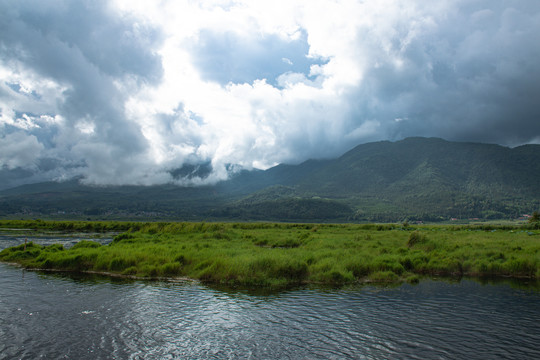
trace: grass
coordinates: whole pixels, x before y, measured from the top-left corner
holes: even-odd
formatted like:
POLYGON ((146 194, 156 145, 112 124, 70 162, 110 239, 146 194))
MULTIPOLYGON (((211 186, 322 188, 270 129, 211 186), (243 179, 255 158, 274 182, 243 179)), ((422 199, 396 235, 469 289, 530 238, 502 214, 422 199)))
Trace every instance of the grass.
MULTIPOLYGON (((487 228, 460 226, 413 226, 370 224, 361 225, 345 224, 219 223, 105 223, 93 224, 73 222, 70 228, 80 230, 86 227, 127 231, 115 237, 113 243, 103 246, 93 241, 82 241, 68 250, 59 245, 43 246, 31 243, 3 250, 0 254, 0 261, 17 263, 27 268, 50 269, 83 272, 100 272, 148 278, 187 277, 205 282, 232 285, 279 286, 307 283, 340 284, 359 282, 417 282, 424 275, 469 276, 498 276, 540 278, 540 231, 514 226, 491 226, 487 228)), ((26 228, 66 229, 66 222, 25 223, 26 228)))
POLYGON ((62 231, 68 232, 72 231, 89 232, 106 232, 134 230, 140 229, 145 223, 137 222, 105 221, 46 221, 37 219, 35 220, 0 220, 0 229, 4 228, 17 229, 47 230, 62 231))

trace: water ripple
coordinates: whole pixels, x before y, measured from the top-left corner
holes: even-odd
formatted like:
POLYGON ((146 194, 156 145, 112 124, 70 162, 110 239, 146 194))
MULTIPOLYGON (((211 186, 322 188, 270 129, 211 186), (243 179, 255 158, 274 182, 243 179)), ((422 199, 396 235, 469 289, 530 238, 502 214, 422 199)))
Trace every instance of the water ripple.
POLYGON ((0 359, 66 358, 71 359, 193 359, 381 359, 483 359, 487 358, 540 359, 540 293, 513 289, 506 285, 483 285, 470 281, 455 283, 425 281, 416 286, 406 285, 391 289, 364 287, 336 290, 304 288, 268 295, 251 295, 241 291, 227 292, 192 283, 183 284, 111 281, 98 278, 75 278, 59 274, 42 274, 26 271, 0 263, 0 359))

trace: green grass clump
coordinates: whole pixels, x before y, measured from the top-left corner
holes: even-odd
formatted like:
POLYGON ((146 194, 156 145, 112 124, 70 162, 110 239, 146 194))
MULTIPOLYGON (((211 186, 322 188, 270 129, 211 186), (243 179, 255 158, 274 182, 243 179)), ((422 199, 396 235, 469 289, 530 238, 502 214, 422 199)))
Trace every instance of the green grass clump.
MULTIPOLYGON (((0 254, 0 261, 15 262, 29 268, 103 272, 148 278, 187 277, 210 283, 233 285, 279 286, 307 283, 343 284, 357 282, 405 282, 416 283, 424 275, 473 276, 505 276, 538 278, 540 274, 540 232, 526 228, 499 228, 491 226, 489 230, 477 227, 425 226, 361 225, 317 224, 227 223, 142 223, 135 226, 126 226, 125 232, 116 236, 111 244, 104 246, 92 241, 82 241, 67 250, 60 245, 42 246, 31 243, 3 250, 0 254)), ((75 224, 72 228, 80 228, 82 224, 75 224)), ((104 228, 116 227, 104 224, 104 228)))
POLYGON ((24 264, 39 256, 43 248, 43 247, 30 241, 29 243, 20 245, 3 250, 0 254, 0 260, 7 262, 14 262, 24 264))
POLYGON ((101 246, 101 244, 97 242, 93 241, 85 240, 84 240, 77 242, 72 248, 72 249, 91 248, 97 248, 101 246))
POLYGON ((407 244, 408 247, 412 247, 419 244, 425 244, 427 241, 427 236, 418 231, 415 231, 410 234, 408 239, 407 244))
POLYGON ((369 275, 369 279, 372 281, 380 283, 392 283, 397 281, 398 279, 398 275, 391 271, 378 271, 369 275))

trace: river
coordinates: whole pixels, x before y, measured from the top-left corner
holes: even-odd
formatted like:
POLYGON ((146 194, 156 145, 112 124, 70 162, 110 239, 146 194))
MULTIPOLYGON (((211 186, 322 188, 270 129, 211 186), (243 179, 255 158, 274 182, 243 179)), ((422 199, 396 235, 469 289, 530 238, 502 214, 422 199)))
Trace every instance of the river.
MULTIPOLYGON (((27 271, 11 265, 0 264, 0 359, 326 359, 540 359, 540 293, 537 288, 513 287, 506 283, 481 283, 469 280, 453 281, 425 280, 416 285, 405 284, 395 287, 359 286, 332 288, 308 286, 277 292, 265 292, 260 289, 226 289, 206 286, 195 282, 166 282, 128 281, 104 277, 27 271)), ((0 236, 0 247, 9 246, 21 238, 0 236)), ((50 242, 52 238, 41 238, 36 241, 50 242)), ((73 239, 59 240, 70 244, 73 239)))

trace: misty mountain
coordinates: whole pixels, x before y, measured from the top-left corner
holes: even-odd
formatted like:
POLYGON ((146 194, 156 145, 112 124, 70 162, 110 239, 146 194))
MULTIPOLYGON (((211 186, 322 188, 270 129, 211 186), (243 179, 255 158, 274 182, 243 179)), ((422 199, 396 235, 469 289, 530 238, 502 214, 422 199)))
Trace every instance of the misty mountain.
MULTIPOLYGON (((281 164, 267 170, 241 171, 228 180, 211 186, 183 187, 174 185, 152 186, 119 186, 97 187, 82 185, 76 180, 59 183, 54 182, 31 184, 0 191, 0 215, 5 217, 32 216, 99 218, 123 218, 197 220, 355 221, 446 220, 452 218, 513 218, 540 208, 540 145, 528 145, 512 148, 488 144, 451 142, 436 138, 408 138, 397 142, 384 141, 359 145, 337 159, 309 160, 298 165, 281 164)), ((177 175, 210 173, 209 164, 178 171, 177 175)))

